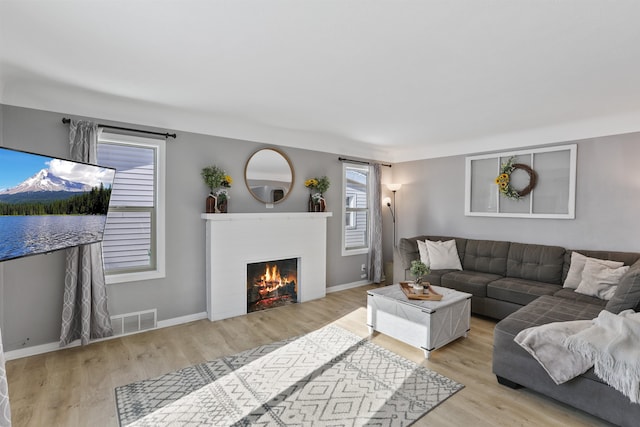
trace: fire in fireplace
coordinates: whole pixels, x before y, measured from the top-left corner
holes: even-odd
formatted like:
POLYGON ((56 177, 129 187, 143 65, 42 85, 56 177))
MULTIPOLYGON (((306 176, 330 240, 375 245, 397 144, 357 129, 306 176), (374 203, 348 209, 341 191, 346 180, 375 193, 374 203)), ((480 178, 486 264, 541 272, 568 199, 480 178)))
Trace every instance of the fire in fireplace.
POLYGON ((287 259, 247 264, 247 313, 281 306, 297 302, 297 294, 298 290, 297 285, 298 276, 297 272, 298 258, 287 259))

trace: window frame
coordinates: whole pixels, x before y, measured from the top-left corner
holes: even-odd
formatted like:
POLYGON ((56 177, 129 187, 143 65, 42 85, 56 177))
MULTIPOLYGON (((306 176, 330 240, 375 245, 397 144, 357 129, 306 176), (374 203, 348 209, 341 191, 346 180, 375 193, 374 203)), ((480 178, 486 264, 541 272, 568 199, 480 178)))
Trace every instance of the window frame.
POLYGON ((344 162, 342 172, 342 228, 341 233, 342 243, 341 248, 342 256, 348 256, 366 254, 370 251, 370 242, 371 212, 371 177, 372 171, 371 166, 352 163, 344 162), (358 169, 367 172, 367 208, 354 208, 348 207, 346 202, 347 192, 347 169, 358 169), (346 233, 349 229, 346 224, 346 218, 347 214, 353 214, 355 217, 357 212, 366 212, 366 233, 365 231, 366 246, 350 249, 346 248, 346 233))
MULTIPOLYGON (((154 149, 155 175, 154 187, 155 207, 152 213, 151 246, 155 253, 155 266, 151 266, 143 271, 128 271, 109 273, 105 271, 105 283, 112 284, 166 278, 166 231, 165 227, 166 169, 166 139, 149 138, 101 131, 98 136, 98 144, 102 143, 141 147, 154 149)), ((137 208, 127 208, 133 212, 137 208)))

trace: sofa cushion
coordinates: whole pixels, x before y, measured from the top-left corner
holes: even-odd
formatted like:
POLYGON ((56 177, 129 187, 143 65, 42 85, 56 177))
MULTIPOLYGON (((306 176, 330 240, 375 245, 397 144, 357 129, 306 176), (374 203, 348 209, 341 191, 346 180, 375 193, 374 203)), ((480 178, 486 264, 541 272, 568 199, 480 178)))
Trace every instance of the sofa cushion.
MULTIPOLYGON (((555 296, 551 296, 546 295, 540 297, 529 304, 523 307, 497 323, 495 327, 494 336, 509 337, 509 343, 513 343, 513 338, 521 331, 527 328, 555 322, 560 322, 578 320, 589 320, 597 318, 603 307, 595 304, 588 304, 572 301, 568 299, 555 296)), ((582 376, 598 382, 605 383, 595 375, 592 368, 582 376)), ((493 351, 500 351, 498 348, 493 351)))
POLYGON ((560 285, 562 281, 565 248, 555 246, 515 243, 511 243, 508 254, 506 276, 510 277, 560 285))
POLYGON ((469 239, 466 243, 466 248, 464 254, 463 269, 467 270, 505 276, 506 272, 507 258, 510 246, 510 242, 501 241, 479 240, 473 240, 469 239))
POLYGON ((445 241, 436 241, 426 240, 425 242, 427 249, 430 267, 437 270, 449 269, 462 270, 461 264, 457 249, 455 240, 452 240, 445 241))
POLYGON ((600 298, 604 300, 610 300, 616 290, 621 278, 627 273, 630 267, 626 266, 611 268, 604 264, 592 259, 587 259, 582 275, 582 279, 575 292, 600 298))
POLYGON ((597 262, 612 268, 622 267, 625 264, 621 261, 616 261, 594 258, 583 255, 576 251, 571 252, 571 260, 567 274, 562 287, 573 289, 577 289, 583 279, 582 275, 587 261, 597 262))
POLYGON ((430 236, 422 235, 409 238, 401 238, 398 244, 398 250, 403 269, 406 270, 410 269, 412 260, 420 259, 419 249, 417 242, 418 240, 445 241, 455 239, 456 242, 456 246, 460 260, 464 259, 465 248, 467 239, 445 236, 430 236))
POLYGON ((467 241, 467 239, 455 237, 445 236, 438 236, 430 235, 425 238, 431 241, 441 241, 443 242, 452 240, 456 240, 456 247, 458 254, 460 260, 464 259, 467 241))
POLYGON ((640 311, 640 260, 634 263, 626 274, 622 277, 612 298, 606 305, 606 310, 616 314, 627 309, 635 309, 635 311, 640 311))
POLYGON ((441 286, 452 288, 462 292, 470 293, 474 296, 479 297, 486 297, 486 288, 489 283, 502 277, 494 274, 468 271, 463 270, 461 271, 454 271, 446 274, 441 277, 441 286))
POLYGON ((426 242, 422 240, 417 240, 416 242, 418 247, 419 257, 420 261, 426 265, 428 267, 432 266, 431 265, 430 261, 426 242))
POLYGON ((604 251, 582 250, 568 250, 565 252, 564 261, 563 274, 562 281, 565 282, 571 263, 571 255, 574 251, 591 258, 596 258, 606 260, 620 261, 624 263, 624 265, 631 265, 640 259, 640 252, 626 252, 604 251))
POLYGON ((603 307, 595 304, 586 304, 555 296, 544 295, 538 298, 501 321, 497 323, 495 329, 506 332, 515 337, 520 331, 527 328, 541 325, 553 322, 557 322, 579 320, 588 320, 597 318, 603 307))
POLYGON ((420 259, 417 242, 419 240, 425 240, 427 236, 418 236, 410 238, 401 238, 398 244, 398 250, 404 271, 410 269, 411 265, 411 261, 416 259, 420 259))
POLYGON ((585 303, 593 304, 599 306, 603 308, 607 305, 607 301, 594 297, 577 293, 573 290, 568 288, 563 288, 553 294, 553 296, 560 297, 571 301, 585 303))
POLYGON ((423 279, 433 285, 440 286, 442 285, 441 279, 443 275, 453 272, 459 271, 460 270, 449 269, 445 269, 443 270, 431 270, 429 274, 425 276, 424 277, 423 279))
POLYGON ((552 295, 560 289, 560 286, 541 282, 517 278, 506 277, 497 280, 488 284, 487 289, 487 297, 522 305, 526 305, 542 295, 552 295))

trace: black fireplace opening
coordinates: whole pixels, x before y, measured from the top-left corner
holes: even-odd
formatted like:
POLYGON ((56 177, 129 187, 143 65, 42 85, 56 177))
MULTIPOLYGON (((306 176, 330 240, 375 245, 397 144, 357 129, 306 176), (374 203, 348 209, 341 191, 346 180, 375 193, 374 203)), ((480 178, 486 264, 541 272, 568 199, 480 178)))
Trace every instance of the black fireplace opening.
POLYGON ((294 303, 297 303, 298 259, 296 258, 285 259, 247 264, 247 313, 283 306, 294 303))

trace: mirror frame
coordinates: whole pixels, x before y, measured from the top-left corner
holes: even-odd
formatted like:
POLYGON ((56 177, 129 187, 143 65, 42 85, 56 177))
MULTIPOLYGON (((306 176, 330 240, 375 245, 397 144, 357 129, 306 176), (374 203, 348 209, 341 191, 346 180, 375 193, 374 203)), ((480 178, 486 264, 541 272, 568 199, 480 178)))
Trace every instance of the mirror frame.
POLYGON ((245 164, 244 172, 244 176, 245 184, 250 194, 258 201, 267 205, 276 204, 283 202, 292 192, 295 181, 295 173, 292 162, 286 154, 280 150, 272 147, 268 147, 266 148, 262 148, 257 150, 250 156, 245 164), (287 163, 289 167, 291 174, 291 181, 289 190, 286 192, 282 198, 276 201, 267 201, 263 200, 254 193, 251 188, 248 181, 247 176, 247 172, 249 164, 254 157, 254 156, 263 151, 272 151, 280 155, 287 163))

